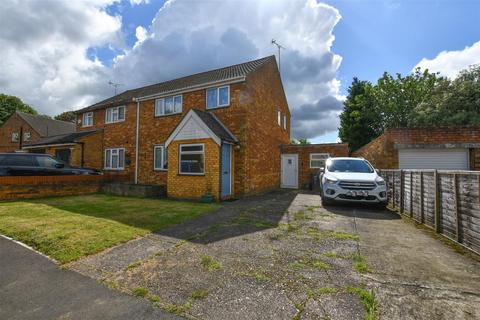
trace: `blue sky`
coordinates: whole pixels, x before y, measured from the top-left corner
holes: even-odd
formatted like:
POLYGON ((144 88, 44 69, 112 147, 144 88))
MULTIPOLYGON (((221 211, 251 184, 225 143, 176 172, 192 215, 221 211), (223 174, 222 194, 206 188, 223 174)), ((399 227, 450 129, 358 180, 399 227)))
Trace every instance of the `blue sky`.
POLYGON ((342 109, 342 100, 353 77, 374 82, 385 72, 407 74, 417 65, 453 77, 460 70, 474 63, 480 63, 480 1, 408 1, 326 0, 320 3, 313 0, 214 0, 175 0, 166 5, 163 0, 144 0, 36 1, 16 2, 12 0, 1 0, 0 5, 0 65, 0 91, 18 96, 41 112, 52 116, 67 110, 76 110, 111 96, 114 90, 107 82, 122 83, 120 91, 274 54, 276 50, 270 43, 273 37, 286 47, 282 54, 282 77, 292 115, 292 138, 307 138, 313 142, 333 142, 337 140, 338 116, 342 109))

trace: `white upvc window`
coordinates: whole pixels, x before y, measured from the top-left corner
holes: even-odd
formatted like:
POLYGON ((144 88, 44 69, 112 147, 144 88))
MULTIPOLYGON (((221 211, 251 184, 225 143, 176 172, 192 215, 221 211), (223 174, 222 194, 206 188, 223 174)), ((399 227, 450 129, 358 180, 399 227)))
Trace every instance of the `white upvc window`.
POLYGON ((11 141, 14 142, 18 142, 19 138, 19 133, 17 132, 13 132, 12 135, 11 141))
POLYGON ((123 148, 107 148, 109 149, 105 149, 105 169, 110 170, 122 170, 124 169, 125 157, 125 149, 123 148))
POLYGON ((116 106, 118 107, 107 108, 106 110, 106 114, 105 123, 114 123, 121 122, 125 120, 125 106, 116 106))
POLYGON ((221 86, 223 87, 210 88, 206 90, 206 109, 213 109, 217 108, 226 107, 230 105, 230 86, 221 86))
POLYGON ((179 163, 179 174, 192 175, 204 175, 204 143, 200 144, 180 144, 179 163))
POLYGON ((83 113, 83 117, 82 126, 85 127, 92 126, 93 124, 93 112, 85 112, 87 113, 83 113))
POLYGON ((178 95, 174 96, 170 96, 161 98, 155 100, 155 116, 162 116, 172 114, 177 114, 182 112, 182 95, 178 95))
POLYGON ((167 170, 168 166, 168 153, 167 148, 164 147, 164 145, 157 145, 155 146, 154 147, 154 170, 167 170))
POLYGON ((283 126, 286 131, 287 128, 287 118, 286 113, 283 117, 283 126))
POLYGON ((278 126, 282 127, 281 126, 281 111, 279 111, 277 112, 277 116, 278 126))
POLYGON ((325 161, 331 156, 327 153, 311 153, 310 156, 310 168, 324 168, 325 166, 325 161))
POLYGON ((30 141, 31 135, 31 133, 30 132, 27 132, 23 133, 23 141, 26 142, 30 141))

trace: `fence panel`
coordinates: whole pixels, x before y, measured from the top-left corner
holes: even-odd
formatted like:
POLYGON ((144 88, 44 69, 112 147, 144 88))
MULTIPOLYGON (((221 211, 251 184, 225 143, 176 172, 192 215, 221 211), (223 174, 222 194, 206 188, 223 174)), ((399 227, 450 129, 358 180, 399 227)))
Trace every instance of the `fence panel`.
POLYGON ((386 181, 390 204, 394 208, 418 222, 432 228, 436 231, 478 253, 480 252, 480 172, 474 171, 418 170, 381 170, 380 172, 386 181))

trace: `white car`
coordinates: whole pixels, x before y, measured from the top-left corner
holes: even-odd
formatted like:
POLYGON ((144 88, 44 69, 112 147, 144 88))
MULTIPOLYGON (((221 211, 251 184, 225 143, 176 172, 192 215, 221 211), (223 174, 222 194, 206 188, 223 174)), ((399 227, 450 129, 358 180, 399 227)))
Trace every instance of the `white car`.
POLYGON ((354 202, 375 203, 386 207, 387 201, 387 195, 386 184, 383 178, 379 176, 377 172, 371 164, 366 160, 362 158, 341 157, 327 159, 325 167, 320 177, 322 204, 328 204, 336 201, 349 202, 354 202))

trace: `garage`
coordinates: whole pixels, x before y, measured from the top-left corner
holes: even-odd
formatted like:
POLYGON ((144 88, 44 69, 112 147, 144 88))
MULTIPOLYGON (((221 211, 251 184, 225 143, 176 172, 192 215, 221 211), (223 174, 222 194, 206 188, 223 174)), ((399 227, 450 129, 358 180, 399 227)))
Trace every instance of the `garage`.
POLYGON ((399 169, 429 169, 452 170, 469 170, 469 150, 465 148, 449 149, 427 149, 402 149, 398 150, 399 154, 399 169))

